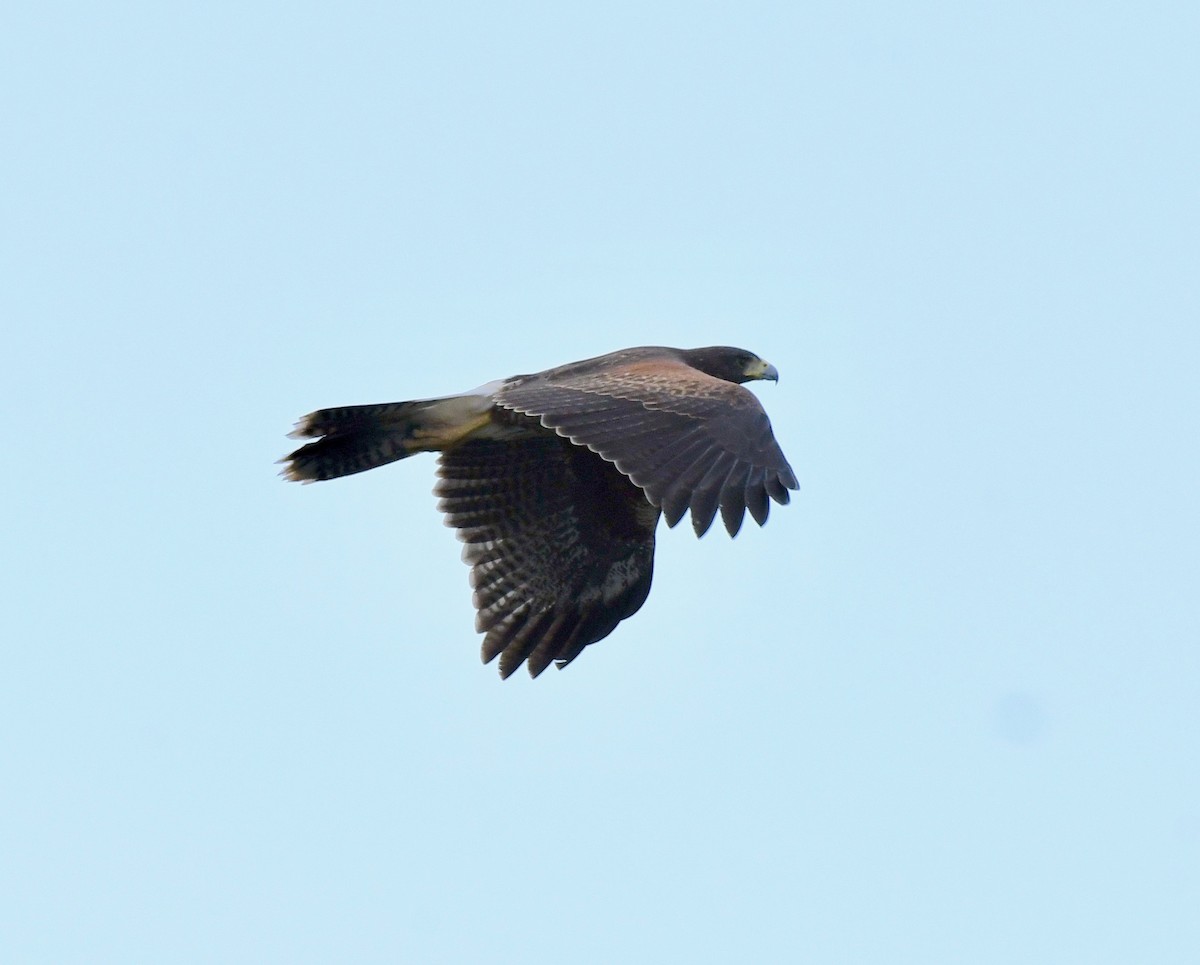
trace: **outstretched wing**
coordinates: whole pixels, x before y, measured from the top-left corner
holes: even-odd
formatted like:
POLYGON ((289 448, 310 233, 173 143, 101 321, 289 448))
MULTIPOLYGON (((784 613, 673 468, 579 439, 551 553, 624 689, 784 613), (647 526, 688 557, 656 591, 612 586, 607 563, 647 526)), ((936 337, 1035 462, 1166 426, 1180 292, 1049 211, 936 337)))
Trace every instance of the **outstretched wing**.
POLYGON ((471 565, 477 630, 486 633, 481 653, 485 664, 500 654, 500 674, 507 678, 525 660, 534 678, 553 661, 564 667, 588 645, 601 639, 642 606, 651 586, 655 529, 659 512, 628 479, 594 453, 557 436, 542 433, 512 440, 473 439, 440 454, 436 494, 447 521, 465 543, 463 559, 471 565))
POLYGON ((610 367, 592 367, 574 371, 570 367, 510 381, 496 391, 496 405, 533 417, 578 445, 593 449, 640 487, 673 527, 690 508, 694 530, 701 536, 708 530, 719 507, 726 530, 733 536, 739 531, 746 508, 761 526, 768 517, 769 497, 784 505, 798 483, 773 435, 768 417, 754 394, 740 385, 709 376, 677 358, 664 356, 610 367))

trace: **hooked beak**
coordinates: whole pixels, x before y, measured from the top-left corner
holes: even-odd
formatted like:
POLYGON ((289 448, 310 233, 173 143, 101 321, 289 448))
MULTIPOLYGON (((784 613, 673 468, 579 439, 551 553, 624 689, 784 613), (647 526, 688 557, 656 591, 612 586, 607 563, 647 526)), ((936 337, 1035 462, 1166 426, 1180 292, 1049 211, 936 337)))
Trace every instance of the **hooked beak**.
POLYGON ((760 358, 757 358, 746 367, 745 376, 746 380, 767 380, 778 382, 779 374, 775 366, 770 364, 760 358))

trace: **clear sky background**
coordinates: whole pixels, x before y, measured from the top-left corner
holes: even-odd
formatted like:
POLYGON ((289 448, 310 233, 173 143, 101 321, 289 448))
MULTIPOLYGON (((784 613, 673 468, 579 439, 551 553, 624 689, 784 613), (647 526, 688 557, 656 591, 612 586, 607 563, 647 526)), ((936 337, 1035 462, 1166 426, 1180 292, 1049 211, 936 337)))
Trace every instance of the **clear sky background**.
POLYGON ((1194 4, 1015 2, 974 4, 55 4, 6 10, 0 32, 0 229, 5 518, 0 636, 0 957, 15 962, 432 962, 1193 963, 1200 960, 1200 512, 1197 507, 1200 328, 1200 17, 1194 4), (435 513, 431 456, 320 486, 285 485, 275 474, 293 421, 314 407, 440 395, 630 345, 744 345, 779 366, 781 383, 756 387, 803 487, 794 502, 736 538, 661 530, 655 588, 643 610, 565 671, 502 681, 480 661, 460 546, 435 513))

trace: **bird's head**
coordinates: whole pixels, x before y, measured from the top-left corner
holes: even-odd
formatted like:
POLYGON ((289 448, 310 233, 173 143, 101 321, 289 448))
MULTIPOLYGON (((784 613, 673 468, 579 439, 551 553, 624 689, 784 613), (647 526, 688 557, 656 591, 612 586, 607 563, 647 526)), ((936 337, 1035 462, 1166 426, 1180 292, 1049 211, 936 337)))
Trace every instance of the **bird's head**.
POLYGON ((769 380, 777 382, 780 375, 775 367, 753 353, 742 349, 724 346, 716 346, 682 351, 682 355, 687 363, 696 369, 716 378, 735 383, 741 383, 757 380, 769 380))

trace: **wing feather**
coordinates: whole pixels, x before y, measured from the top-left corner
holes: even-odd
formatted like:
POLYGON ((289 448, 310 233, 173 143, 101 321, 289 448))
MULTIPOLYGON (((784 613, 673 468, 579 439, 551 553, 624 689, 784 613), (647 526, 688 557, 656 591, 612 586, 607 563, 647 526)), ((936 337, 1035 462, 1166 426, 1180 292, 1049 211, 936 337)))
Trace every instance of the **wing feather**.
POLYGON ((764 481, 764 486, 767 493, 778 503, 782 505, 787 505, 790 501, 790 497, 789 488, 795 489, 797 486, 788 487, 783 480, 776 476, 768 475, 764 481))
POLYGON ((768 491, 765 485, 767 474, 761 467, 754 467, 747 476, 745 484, 743 502, 759 526, 764 525, 768 517, 769 509, 768 491))
POLYGON ((669 525, 674 525, 690 509, 697 533, 706 532, 719 507, 726 530, 735 535, 747 509, 760 525, 767 518, 762 505, 767 495, 783 503, 787 490, 799 488, 796 479, 773 435, 770 422, 756 396, 741 385, 708 376, 671 355, 650 357, 626 355, 607 365, 600 360, 508 381, 496 393, 496 405, 534 418, 581 446, 590 447, 641 487, 652 502, 661 505, 669 525))
POLYGON ((719 455, 710 465, 704 476, 693 486, 689 505, 694 530, 697 536, 703 536, 710 527, 718 509, 722 492, 731 473, 737 468, 737 458, 728 452, 719 455))
POLYGON ((642 491, 600 456, 557 435, 548 433, 505 440, 474 439, 441 453, 439 461, 438 505, 465 543, 464 560, 470 564, 477 630, 485 634, 480 653, 485 663, 499 657, 500 674, 506 678, 523 663, 534 677, 554 661, 564 666, 586 646, 603 638, 642 605, 649 591, 652 573, 655 529, 660 511, 646 501, 642 491))

